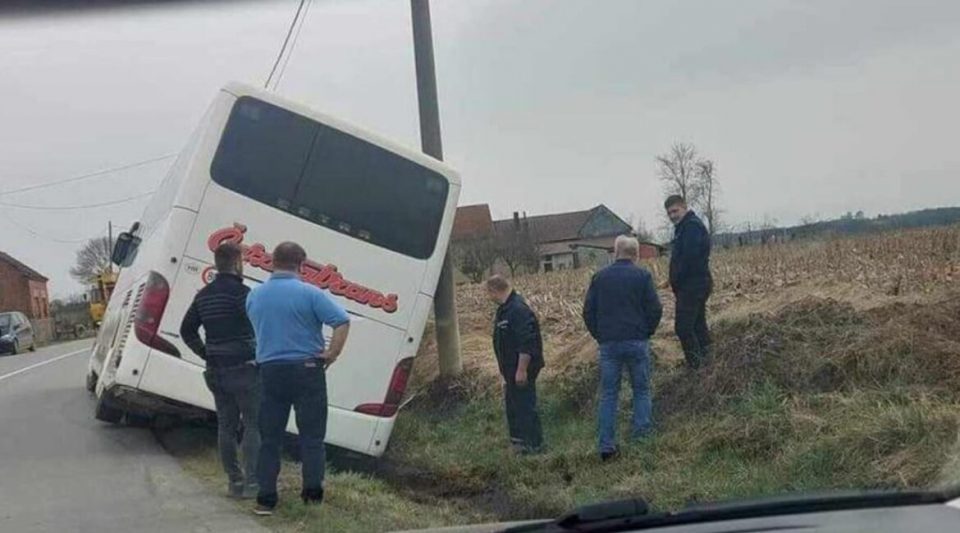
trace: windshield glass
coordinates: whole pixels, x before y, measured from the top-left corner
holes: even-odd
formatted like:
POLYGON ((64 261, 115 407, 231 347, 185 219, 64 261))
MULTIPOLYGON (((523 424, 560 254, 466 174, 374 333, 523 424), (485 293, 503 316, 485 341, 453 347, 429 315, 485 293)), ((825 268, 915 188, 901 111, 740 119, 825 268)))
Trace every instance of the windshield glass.
POLYGON ((447 199, 448 183, 444 177, 404 158, 338 130, 253 98, 243 97, 235 105, 211 169, 211 174, 215 182, 234 191, 330 229, 418 259, 426 259, 433 254, 447 199))
MULTIPOLYGON (((0 345, 0 487, 1 533, 53 528, 112 532, 128 522, 150 530, 400 531, 557 517, 586 505, 637 499, 645 504, 598 506, 672 514, 691 506, 845 490, 905 493, 960 484, 960 0, 312 0, 205 2, 194 0, 12 1, 0 2, 0 307, 26 322, 0 345), (280 445, 289 429, 302 445, 293 458, 280 445), (150 479, 130 469, 132 457, 149 457, 150 479), (163 485, 205 497, 167 500, 163 485), (241 500, 210 513, 209 503, 223 495, 241 500)), ((765 530, 729 523, 704 525, 704 530, 765 530)))
POLYGON ((0 333, 4 333, 8 332, 11 326, 12 322, 12 315, 6 314, 0 314, 0 333))

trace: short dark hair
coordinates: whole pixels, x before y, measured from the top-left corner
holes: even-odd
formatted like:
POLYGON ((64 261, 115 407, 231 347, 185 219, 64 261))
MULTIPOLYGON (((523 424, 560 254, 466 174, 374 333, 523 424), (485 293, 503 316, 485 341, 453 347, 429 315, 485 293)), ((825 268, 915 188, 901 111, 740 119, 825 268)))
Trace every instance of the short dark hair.
POLYGON ((511 288, 510 282, 502 276, 498 275, 494 275, 486 281, 486 285, 487 289, 500 293, 507 291, 511 288))
POLYGON ((235 272, 237 263, 242 255, 242 249, 237 243, 227 242, 219 245, 214 252, 214 260, 216 268, 218 272, 235 272))
POLYGON ((289 241, 278 244, 273 252, 273 261, 274 267, 283 270, 297 270, 306 259, 306 252, 299 244, 289 241))
POLYGON ((673 206, 677 205, 681 205, 685 206, 686 202, 683 196, 678 195, 674 194, 667 197, 664 203, 664 208, 668 209, 673 206))

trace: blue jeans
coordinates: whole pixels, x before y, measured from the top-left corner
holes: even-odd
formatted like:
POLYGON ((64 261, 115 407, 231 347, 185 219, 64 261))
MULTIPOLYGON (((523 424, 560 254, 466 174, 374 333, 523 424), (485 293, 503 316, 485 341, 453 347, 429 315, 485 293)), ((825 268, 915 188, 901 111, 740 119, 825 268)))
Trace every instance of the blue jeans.
POLYGON ((617 449, 616 440, 617 412, 622 373, 625 366, 630 378, 633 394, 632 438, 638 439, 647 435, 653 430, 652 405, 649 385, 651 370, 649 341, 619 341, 600 344, 600 397, 598 419, 598 444, 600 453, 611 452, 617 449))
POLYGON ((281 451, 291 407, 294 411, 300 442, 303 481, 301 495, 304 500, 317 501, 323 498, 323 484, 325 472, 325 450, 324 443, 327 421, 327 399, 325 375, 322 361, 312 360, 303 362, 281 362, 265 364, 260 367, 262 390, 259 424, 261 436, 261 444, 258 467, 259 493, 257 503, 273 508, 278 503, 277 480, 281 466, 281 451))

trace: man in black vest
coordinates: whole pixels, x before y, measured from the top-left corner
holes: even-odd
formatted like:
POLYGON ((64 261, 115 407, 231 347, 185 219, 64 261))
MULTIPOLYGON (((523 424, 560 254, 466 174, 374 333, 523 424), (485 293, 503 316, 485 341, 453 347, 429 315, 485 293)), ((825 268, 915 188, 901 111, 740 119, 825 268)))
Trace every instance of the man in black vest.
POLYGON ((218 421, 218 442, 221 461, 229 480, 228 493, 231 497, 249 499, 256 497, 258 491, 257 464, 260 445, 259 423, 260 387, 257 368, 254 363, 255 353, 254 333, 246 312, 246 299, 250 290, 242 281, 242 251, 238 244, 228 243, 219 246, 213 254, 218 273, 214 281, 199 291, 183 319, 181 327, 181 338, 197 355, 206 361, 205 380, 214 397, 218 421), (237 455, 238 432, 241 421, 244 429, 242 439, 243 469, 237 455), (206 342, 200 339, 199 327, 204 327, 206 342))
POLYGON ((674 238, 672 242, 670 265, 670 285, 676 298, 676 309, 675 330, 683 349, 688 368, 696 369, 709 359, 709 349, 711 342, 706 319, 706 303, 712 291, 713 283, 709 265, 709 258, 711 250, 711 241, 709 233, 701 220, 693 210, 689 209, 683 197, 673 194, 665 202, 665 208, 671 221, 675 226, 674 238))
POLYGON ((537 410, 536 379, 544 365, 541 333, 537 318, 521 296, 513 289, 507 280, 499 276, 493 276, 485 283, 491 300, 498 304, 494 321, 493 344, 499 368, 504 380, 505 405, 510 437, 514 448, 521 454, 537 453, 542 450, 543 442, 542 429, 537 410))

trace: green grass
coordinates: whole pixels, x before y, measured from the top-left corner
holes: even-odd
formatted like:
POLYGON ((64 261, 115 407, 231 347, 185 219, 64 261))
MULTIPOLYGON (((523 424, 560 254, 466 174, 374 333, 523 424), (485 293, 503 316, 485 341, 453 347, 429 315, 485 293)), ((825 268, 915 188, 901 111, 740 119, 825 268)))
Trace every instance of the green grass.
MULTIPOLYGON (((257 519, 262 525, 278 532, 345 532, 371 533, 396 530, 429 528, 448 525, 489 521, 495 517, 472 511, 442 500, 430 498, 410 498, 387 484, 384 480, 365 474, 328 470, 326 481, 326 497, 323 506, 305 506, 299 501, 300 479, 300 465, 285 459, 279 483, 281 500, 273 517, 257 519)), ((165 433, 161 437, 167 449, 179 458, 185 469, 206 484, 213 491, 226 492, 226 482, 217 457, 215 431, 208 428, 182 428, 165 433)), ((235 502, 239 512, 252 514, 253 502, 235 502)))
MULTIPOLYGON (((491 396, 436 411, 430 404, 414 404, 400 417, 380 476, 332 471, 327 476, 327 500, 321 508, 307 508, 298 501, 299 465, 285 461, 280 484, 282 502, 276 515, 262 523, 282 532, 372 532, 553 516, 583 504, 612 499, 642 497, 660 509, 675 509, 691 503, 830 489, 923 487, 960 478, 943 471, 953 455, 959 426, 960 405, 909 390, 847 392, 794 395, 766 383, 710 412, 674 414, 660 423, 656 436, 623 447, 621 459, 605 465, 597 459, 592 401, 575 406, 545 385, 541 410, 548 447, 546 454, 530 457, 516 457, 509 449, 500 402, 491 396)), ((217 490, 225 489, 211 432, 207 429, 204 444, 178 454, 187 468, 217 490)), ((621 407, 621 435, 625 435, 629 404, 626 390, 621 407)), ((246 512, 251 504, 238 504, 246 512)))
MULTIPOLYGON (((604 465, 596 458, 592 408, 571 408, 569 402, 551 396, 547 384, 541 409, 549 451, 538 457, 515 457, 508 448, 500 405, 492 399, 469 403, 452 412, 434 413, 426 406, 411 408, 399 421, 387 459, 419 472, 428 472, 434 484, 425 490, 472 498, 503 519, 555 516, 578 505, 614 498, 643 497, 661 509, 674 509, 688 503, 826 489, 923 487, 935 482, 953 447, 958 432, 958 406, 915 395, 909 391, 862 391, 844 394, 792 395, 765 383, 715 411, 677 414, 662 422, 655 437, 624 447, 620 460, 604 465)), ((621 406, 621 420, 627 423, 628 401, 621 406)))

